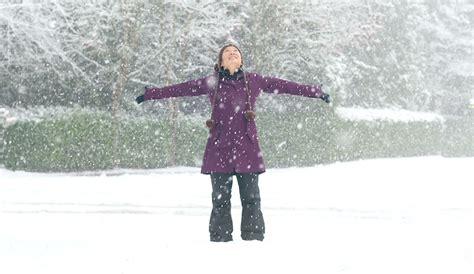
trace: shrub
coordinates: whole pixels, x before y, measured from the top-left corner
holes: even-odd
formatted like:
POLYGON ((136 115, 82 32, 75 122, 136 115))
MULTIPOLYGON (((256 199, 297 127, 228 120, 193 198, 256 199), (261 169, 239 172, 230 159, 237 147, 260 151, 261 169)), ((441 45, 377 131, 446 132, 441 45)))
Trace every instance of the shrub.
POLYGON ((24 119, 8 127, 5 136, 6 147, 5 156, 5 166, 10 169, 44 172, 98 170, 116 168, 160 168, 168 166, 174 157, 176 165, 196 166, 200 164, 205 141, 207 137, 207 131, 203 124, 203 120, 186 117, 179 117, 176 126, 176 157, 171 150, 172 125, 169 118, 143 117, 130 116, 122 117, 116 122, 109 113, 94 111, 76 110, 68 115, 62 112, 57 115, 50 115, 46 118, 24 119))
POLYGON ((444 131, 442 146, 443 144, 443 155, 451 157, 474 157, 474 114, 473 114, 462 117, 456 116, 447 117, 446 123, 446 127, 444 131))
POLYGON ((321 110, 313 110, 315 111, 277 112, 262 112, 258 114, 256 122, 259 130, 259 135, 261 147, 267 167, 309 166, 332 161, 332 153, 334 149, 333 138, 334 140, 334 126, 337 118, 334 113, 321 110))
POLYGON ((412 122, 380 121, 352 121, 342 120, 338 122, 335 137, 335 144, 334 159, 340 161, 345 161, 374 158, 401 157, 405 157, 429 155, 435 155, 440 154, 440 143, 442 136, 442 130, 443 126, 441 122, 422 122, 418 121, 412 122))
POLYGON ((0 165, 3 165, 4 163, 4 152, 5 154, 4 147, 5 149, 4 135, 5 129, 3 125, 1 123, 0 125, 0 165))
POLYGON ((404 157, 441 154, 443 138, 444 124, 442 119, 423 120, 419 119, 408 120, 392 119, 388 117, 354 119, 345 117, 337 113, 320 109, 309 111, 302 111, 289 113, 261 113, 258 122, 260 127, 262 148, 266 156, 267 166, 272 167, 306 166, 337 161, 347 161, 372 158, 404 157))
POLYGON ((179 117, 176 132, 176 165, 181 166, 201 166, 204 151, 208 135, 208 129, 205 124, 206 119, 199 116, 195 117, 191 116, 183 116, 179 117))
POLYGON ((168 120, 164 119, 158 119, 151 117, 128 117, 130 118, 121 119, 118 125, 118 138, 116 152, 116 156, 118 167, 129 168, 159 168, 167 166, 169 162, 169 147, 168 142, 170 134, 170 128, 168 120))
POLYGON ((19 169, 31 171, 73 171, 103 169, 112 168, 111 153, 112 139, 111 116, 101 113, 92 115, 85 113, 74 113, 69 116, 57 119, 51 118, 40 121, 20 121, 7 128, 5 135, 6 148, 5 153, 5 167, 15 170, 19 169))

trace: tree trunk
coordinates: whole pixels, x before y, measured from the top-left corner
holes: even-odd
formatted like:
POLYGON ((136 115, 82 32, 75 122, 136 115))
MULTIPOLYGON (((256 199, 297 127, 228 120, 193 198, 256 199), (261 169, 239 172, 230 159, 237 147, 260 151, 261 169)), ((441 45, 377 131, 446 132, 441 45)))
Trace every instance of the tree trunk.
MULTIPOLYGON (((176 166, 177 162, 177 138, 178 116, 179 111, 178 106, 176 99, 169 99, 170 115, 170 126, 171 130, 170 135, 169 166, 176 166)), ((175 15, 172 8, 170 12, 171 35, 171 44, 174 45, 176 41, 175 21, 174 19, 175 15)), ((167 62, 167 71, 168 85, 171 84, 172 77, 173 73, 173 62, 167 62)))
MULTIPOLYGON (((120 5, 120 14, 122 18, 121 25, 122 23, 122 30, 118 52, 120 56, 118 71, 118 78, 112 94, 112 108, 111 110, 113 118, 113 132, 112 151, 113 167, 116 168, 120 166, 120 157, 118 156, 120 139, 120 116, 121 102, 123 98, 125 87, 129 79, 131 64, 131 59, 130 61, 133 46, 132 41, 137 39, 136 35, 137 31, 136 23, 134 25, 132 16, 134 15, 133 4, 126 0, 121 0, 120 5)), ((135 11, 136 14, 139 11, 135 11)))

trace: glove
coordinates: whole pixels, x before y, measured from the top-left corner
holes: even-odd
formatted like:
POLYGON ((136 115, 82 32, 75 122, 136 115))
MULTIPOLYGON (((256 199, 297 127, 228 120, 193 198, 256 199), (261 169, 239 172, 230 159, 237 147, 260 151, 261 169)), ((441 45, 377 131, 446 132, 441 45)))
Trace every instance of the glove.
POLYGON ((321 99, 327 103, 329 104, 331 101, 330 95, 325 93, 323 93, 320 98, 321 99))
POLYGON ((139 104, 143 102, 144 101, 145 101, 144 95, 139 95, 141 96, 136 97, 135 102, 136 100, 137 104, 139 104))

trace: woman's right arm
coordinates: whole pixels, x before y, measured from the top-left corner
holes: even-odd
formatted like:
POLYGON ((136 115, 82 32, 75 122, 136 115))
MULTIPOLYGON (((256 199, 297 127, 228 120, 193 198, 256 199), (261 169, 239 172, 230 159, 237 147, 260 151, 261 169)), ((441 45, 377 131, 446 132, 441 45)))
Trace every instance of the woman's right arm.
POLYGON ((143 99, 146 100, 161 99, 175 97, 200 96, 201 95, 208 94, 211 89, 215 88, 216 81, 215 80, 215 76, 207 76, 209 77, 202 78, 164 87, 160 88, 154 87, 146 87, 143 99))

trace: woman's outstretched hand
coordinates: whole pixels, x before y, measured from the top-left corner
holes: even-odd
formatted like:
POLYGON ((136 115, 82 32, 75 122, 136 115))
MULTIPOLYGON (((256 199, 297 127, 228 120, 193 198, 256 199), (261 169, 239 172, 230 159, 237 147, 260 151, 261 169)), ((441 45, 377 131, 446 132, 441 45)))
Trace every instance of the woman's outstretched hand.
POLYGON ((329 104, 331 101, 330 95, 325 93, 323 93, 320 98, 324 101, 329 104))
POLYGON ((143 102, 144 101, 145 101, 144 95, 139 95, 141 96, 136 97, 135 102, 136 100, 137 104, 139 104, 143 102))

